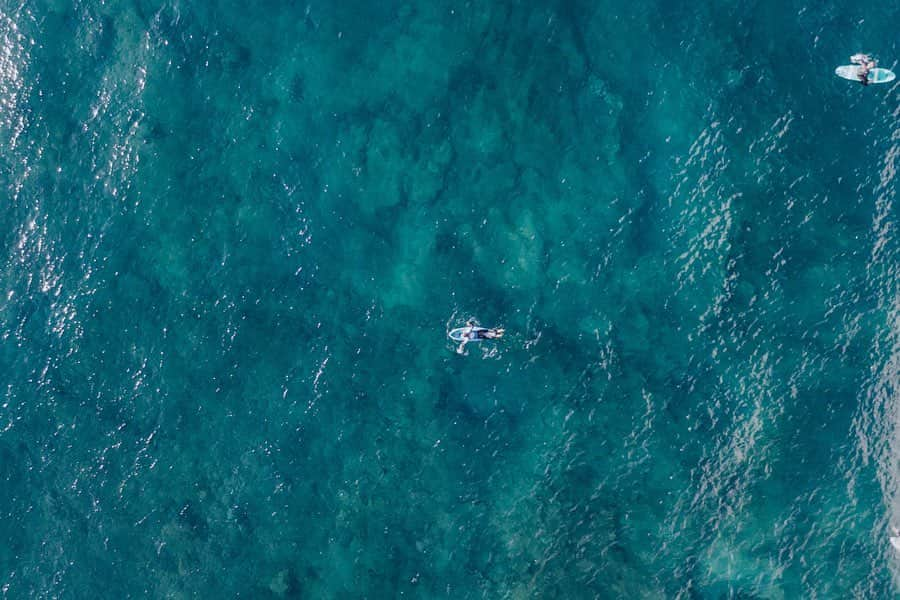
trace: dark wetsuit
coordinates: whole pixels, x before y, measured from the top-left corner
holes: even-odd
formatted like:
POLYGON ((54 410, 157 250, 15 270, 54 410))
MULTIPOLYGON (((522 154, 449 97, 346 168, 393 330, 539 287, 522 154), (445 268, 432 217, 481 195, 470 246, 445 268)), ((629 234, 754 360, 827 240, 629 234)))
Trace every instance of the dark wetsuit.
MULTIPOLYGON (((859 61, 853 60, 859 67, 858 75, 858 79, 861 84, 865 86, 869 85, 869 77, 868 79, 869 72, 877 66, 877 61, 873 60, 870 57, 866 56, 859 61)), ((852 61, 855 57, 851 57, 852 61)))

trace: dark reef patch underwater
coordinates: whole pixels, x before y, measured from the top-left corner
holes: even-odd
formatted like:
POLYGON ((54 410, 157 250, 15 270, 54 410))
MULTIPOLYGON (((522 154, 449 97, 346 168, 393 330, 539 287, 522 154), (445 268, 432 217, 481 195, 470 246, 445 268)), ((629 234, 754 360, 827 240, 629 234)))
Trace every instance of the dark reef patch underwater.
POLYGON ((774 1, 344 2, 0 1, 0 234, 6 259, 0 278, 0 589, 4 598, 283 598, 891 598, 900 592, 900 558, 886 537, 900 518, 900 281, 896 174, 900 139, 898 85, 860 86, 833 76, 853 51, 873 51, 885 67, 897 68, 900 4, 774 1), (470 345, 459 355, 445 333, 473 316, 507 330, 502 340, 470 345))

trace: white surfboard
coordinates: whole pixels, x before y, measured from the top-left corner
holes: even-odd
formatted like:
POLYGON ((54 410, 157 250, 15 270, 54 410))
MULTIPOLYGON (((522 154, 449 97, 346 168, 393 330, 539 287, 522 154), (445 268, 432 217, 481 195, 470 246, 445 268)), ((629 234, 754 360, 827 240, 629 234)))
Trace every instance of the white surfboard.
MULTIPOLYGON (((868 83, 873 84, 884 83, 888 83, 894 80, 896 76, 894 72, 888 69, 876 67, 870 70, 868 74, 868 83)), ((859 82, 859 71, 860 67, 857 65, 845 65, 836 67, 835 74, 842 78, 853 81, 859 82)))
POLYGON ((900 551, 900 537, 896 536, 891 536, 890 535, 889 540, 891 544, 896 550, 900 551))
POLYGON ((454 341, 461 342, 465 340, 470 343, 483 341, 482 339, 472 335, 481 332, 488 331, 488 328, 480 327, 471 327, 468 326, 454 329, 448 332, 448 336, 454 341))

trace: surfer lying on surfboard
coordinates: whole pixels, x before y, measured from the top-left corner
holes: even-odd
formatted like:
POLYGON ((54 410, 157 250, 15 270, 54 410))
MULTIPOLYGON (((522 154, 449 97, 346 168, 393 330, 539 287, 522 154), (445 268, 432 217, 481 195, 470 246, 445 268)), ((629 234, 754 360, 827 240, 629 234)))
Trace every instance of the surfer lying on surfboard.
POLYGON ((497 339, 502 337, 505 331, 503 328, 486 328, 478 326, 474 319, 470 319, 463 328, 457 329, 450 332, 450 338, 460 342, 457 353, 462 353, 466 344, 470 342, 491 339, 497 339))
POLYGON ((869 83, 868 75, 870 71, 876 67, 877 61, 867 54, 861 53, 857 53, 850 57, 850 61, 855 64, 859 65, 858 77, 860 82, 866 87, 869 83))

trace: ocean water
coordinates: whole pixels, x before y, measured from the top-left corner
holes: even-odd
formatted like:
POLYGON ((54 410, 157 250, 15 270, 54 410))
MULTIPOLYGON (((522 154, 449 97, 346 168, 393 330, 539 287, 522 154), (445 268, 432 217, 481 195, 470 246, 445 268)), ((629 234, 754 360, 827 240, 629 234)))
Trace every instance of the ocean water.
POLYGON ((245 2, 0 0, 0 237, 4 259, 0 276, 0 589, 3 598, 891 598, 900 593, 900 555, 887 543, 891 526, 900 524, 900 281, 896 168, 900 155, 900 111, 896 84, 865 87, 833 77, 833 68, 861 49, 897 67, 899 4, 796 0, 449 2, 245 2), (499 342, 470 345, 459 355, 445 332, 473 317, 508 330, 499 342))

